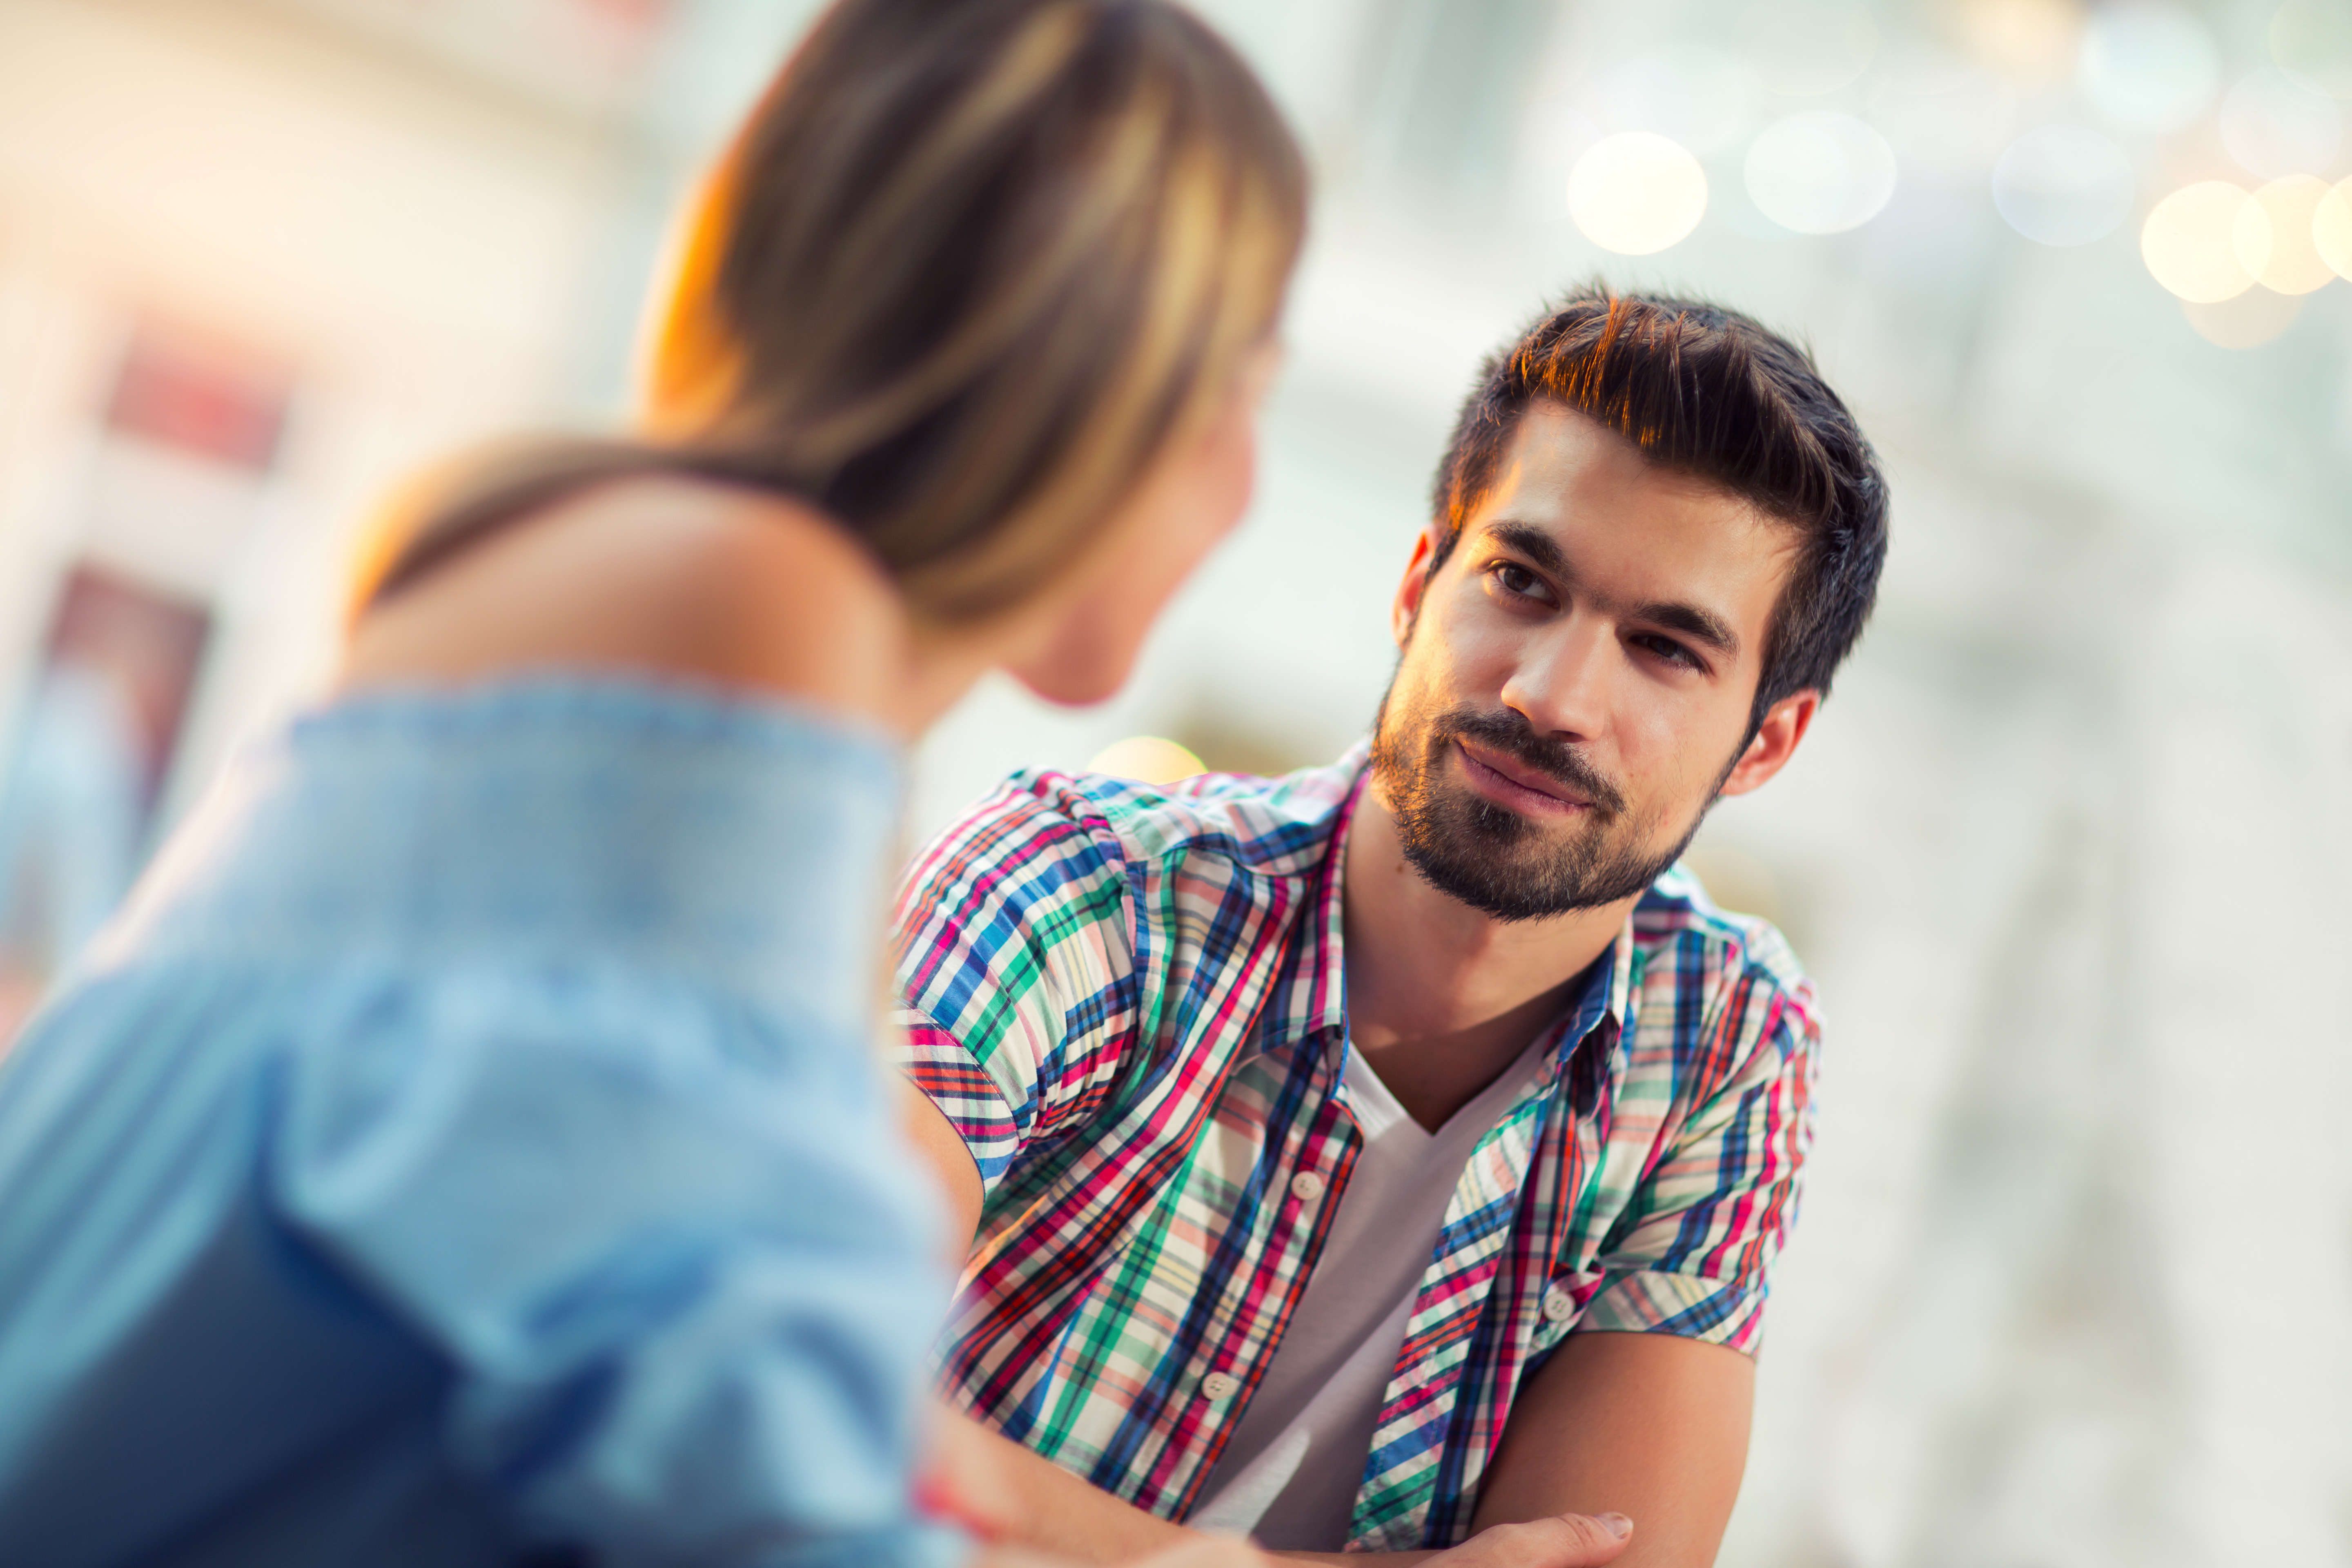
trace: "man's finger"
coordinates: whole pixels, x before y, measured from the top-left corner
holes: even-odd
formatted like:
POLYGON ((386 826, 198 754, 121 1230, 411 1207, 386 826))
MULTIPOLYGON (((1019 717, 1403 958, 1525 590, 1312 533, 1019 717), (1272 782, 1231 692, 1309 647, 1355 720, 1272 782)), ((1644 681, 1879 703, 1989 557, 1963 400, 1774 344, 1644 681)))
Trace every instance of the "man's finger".
POLYGON ((1445 1568, 1596 1568, 1613 1560, 1628 1546, 1633 1522, 1622 1514, 1606 1513, 1595 1516, 1571 1514, 1491 1527, 1437 1560, 1445 1568))

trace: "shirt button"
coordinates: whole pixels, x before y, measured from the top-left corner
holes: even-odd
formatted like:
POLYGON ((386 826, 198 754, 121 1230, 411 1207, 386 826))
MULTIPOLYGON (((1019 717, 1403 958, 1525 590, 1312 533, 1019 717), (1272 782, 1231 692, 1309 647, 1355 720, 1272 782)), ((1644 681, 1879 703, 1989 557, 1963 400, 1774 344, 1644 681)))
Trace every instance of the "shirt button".
POLYGON ((1572 1296, 1559 1285, 1554 1284, 1547 1289, 1542 1299, 1541 1310, 1546 1320, 1554 1323, 1564 1322, 1575 1314, 1576 1306, 1572 1296))
POLYGON ((1211 1373, 1202 1378, 1200 1386, 1202 1394, 1211 1402, 1222 1402, 1232 1397, 1240 1388, 1239 1381, 1231 1375, 1222 1373, 1211 1373))
POLYGON ((1302 1202, 1313 1202, 1324 1194, 1326 1184, 1321 1175, 1310 1171, 1304 1171, 1295 1174, 1289 1184, 1292 1194, 1302 1202))

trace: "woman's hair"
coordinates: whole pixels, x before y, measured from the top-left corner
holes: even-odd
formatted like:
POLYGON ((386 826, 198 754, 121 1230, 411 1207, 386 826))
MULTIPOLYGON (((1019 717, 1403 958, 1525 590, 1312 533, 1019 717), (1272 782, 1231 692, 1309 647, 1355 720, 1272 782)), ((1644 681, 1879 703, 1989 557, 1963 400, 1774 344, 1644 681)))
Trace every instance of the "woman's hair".
POLYGON ((678 471, 803 498, 863 540, 921 615, 950 621, 983 616, 1024 598, 1075 555, 1173 437, 1226 393, 1274 324, 1304 230, 1307 175, 1296 143, 1259 82, 1225 43, 1171 0, 836 0, 793 54, 707 184, 686 234, 649 363, 649 439, 541 447, 478 466, 394 535, 360 590, 362 604, 390 595, 497 525, 582 485, 637 471, 678 471))

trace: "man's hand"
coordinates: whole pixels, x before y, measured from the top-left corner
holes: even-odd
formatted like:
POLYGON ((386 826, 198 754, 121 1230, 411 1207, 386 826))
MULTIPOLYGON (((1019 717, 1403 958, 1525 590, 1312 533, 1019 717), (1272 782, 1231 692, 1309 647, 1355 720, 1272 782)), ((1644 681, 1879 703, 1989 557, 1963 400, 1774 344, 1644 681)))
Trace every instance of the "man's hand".
POLYGON ((1429 1559, 1435 1568, 1596 1568, 1613 1560, 1628 1547, 1633 1522, 1622 1514, 1606 1513, 1596 1517, 1572 1514, 1488 1527, 1460 1545, 1429 1559))

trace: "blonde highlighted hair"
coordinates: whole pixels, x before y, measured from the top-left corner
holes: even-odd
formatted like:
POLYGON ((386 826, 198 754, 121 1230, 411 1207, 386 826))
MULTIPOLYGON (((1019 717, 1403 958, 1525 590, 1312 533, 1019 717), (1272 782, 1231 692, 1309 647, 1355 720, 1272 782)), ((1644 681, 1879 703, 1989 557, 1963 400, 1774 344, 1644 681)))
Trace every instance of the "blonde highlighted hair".
POLYGON ((866 542, 919 614, 947 622, 982 617, 1019 602, 1076 556, 1167 445, 1227 393, 1275 323, 1305 226, 1306 172, 1293 138, 1248 68, 1207 27, 1170 0, 838 0, 795 51, 708 183, 691 216, 649 358, 647 439, 539 447, 478 466, 395 536, 362 587, 362 603, 392 595, 499 524, 581 485, 646 469, 691 473, 803 498, 866 542))

